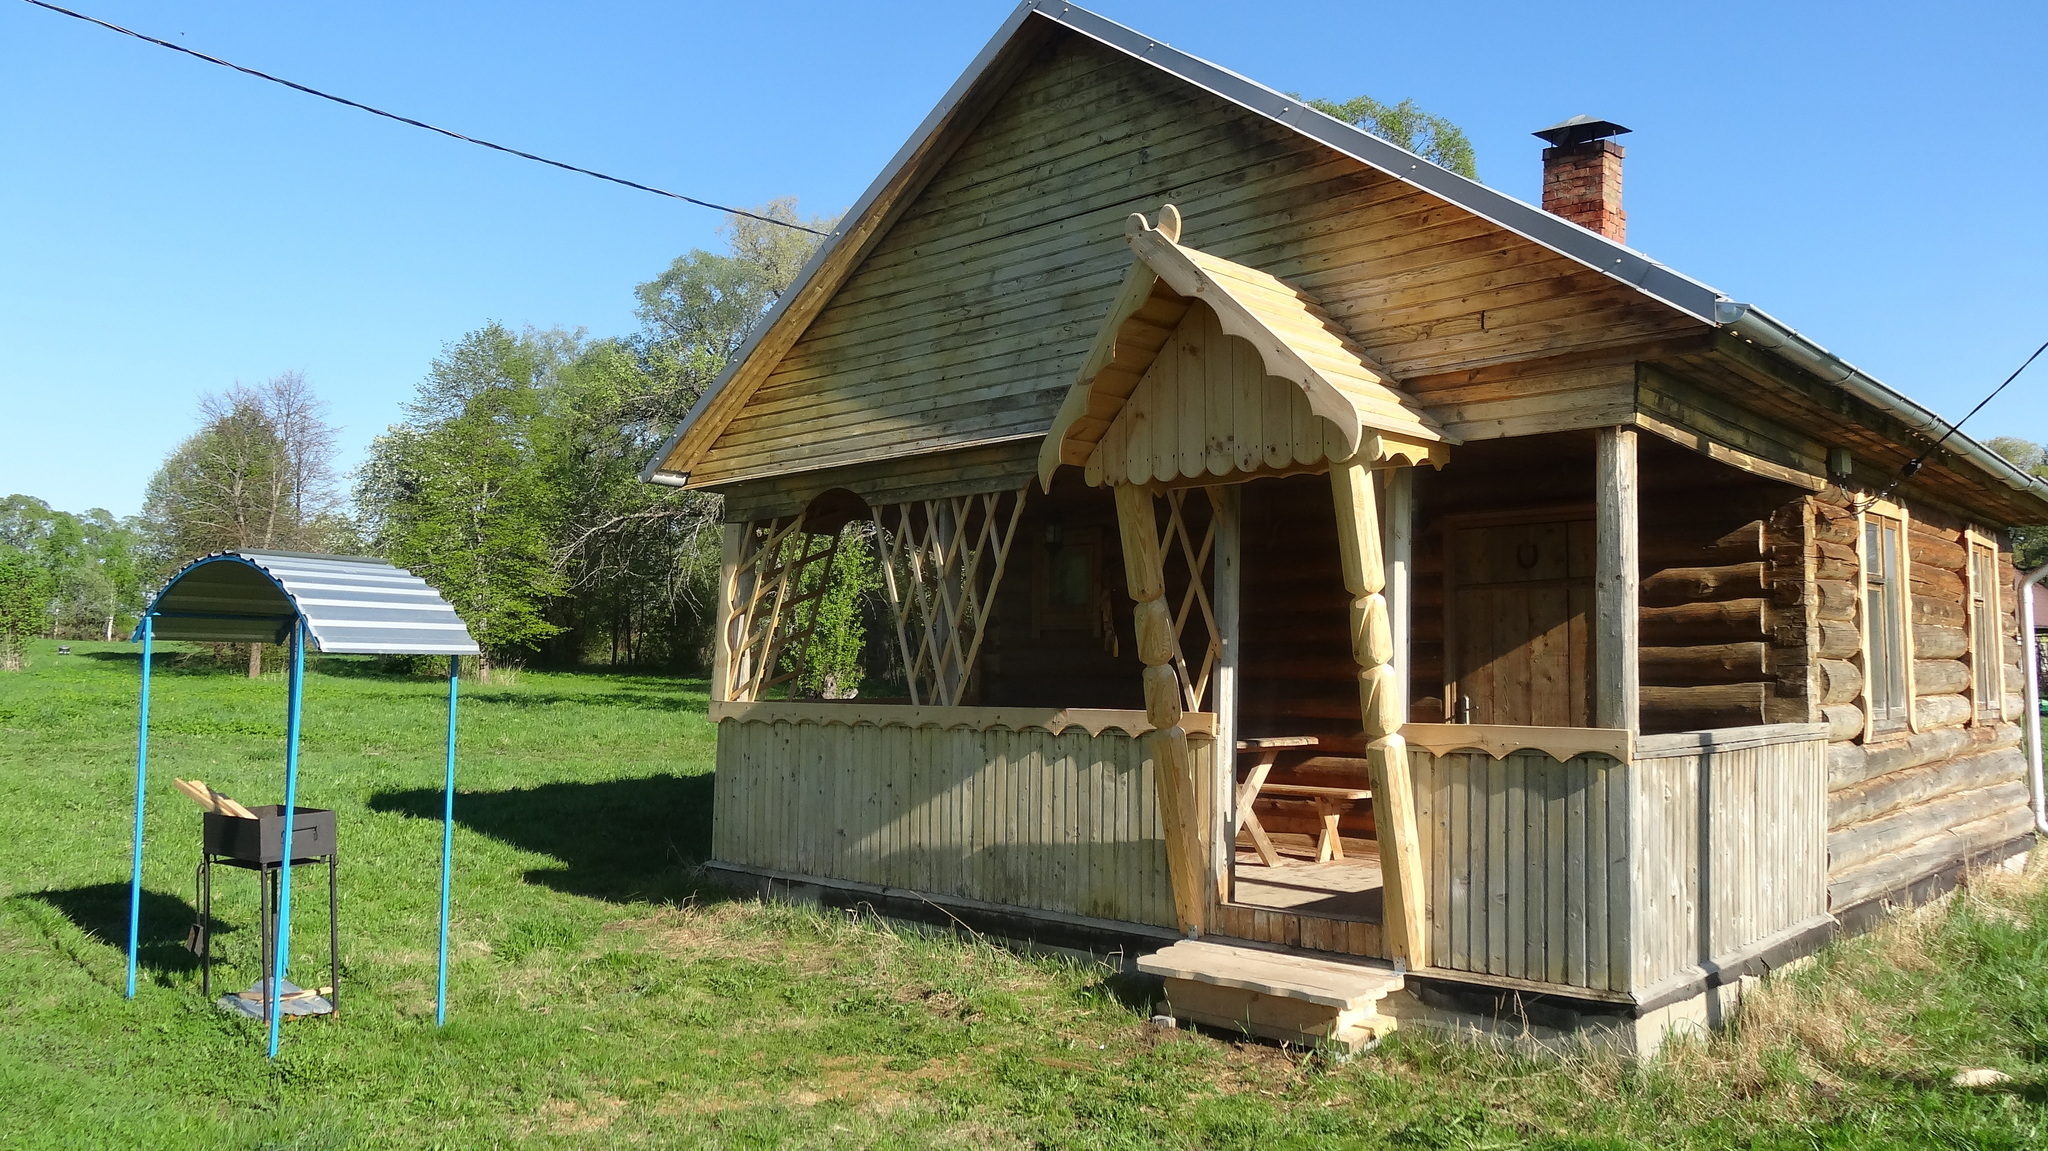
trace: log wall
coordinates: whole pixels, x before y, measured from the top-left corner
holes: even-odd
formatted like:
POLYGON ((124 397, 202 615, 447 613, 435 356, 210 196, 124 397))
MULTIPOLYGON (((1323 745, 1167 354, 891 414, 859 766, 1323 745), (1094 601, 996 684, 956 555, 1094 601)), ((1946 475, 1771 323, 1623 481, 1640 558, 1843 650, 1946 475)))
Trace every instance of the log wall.
POLYGON ((1809 700, 1809 646, 1803 494, 1649 436, 1643 442, 1642 550, 1640 627, 1641 729, 1653 734, 1815 719, 1809 700))
POLYGON ((1108 489, 1087 487, 1071 468, 1057 476, 1051 492, 1027 498, 969 688, 968 702, 989 706, 1142 708, 1142 663, 1138 659, 1113 497, 1108 489), (1060 571, 1064 563, 1078 566, 1085 585, 1085 604, 1062 604, 1052 585, 1060 577, 1073 578, 1075 570, 1060 571))
MULTIPOLYGON (((1157 799, 1151 740, 1124 729, 1145 729, 1142 713, 1128 713, 1096 731, 1055 718, 1061 730, 997 724, 1019 722, 986 709, 985 724, 954 726, 923 722, 922 710, 971 717, 982 708, 928 709, 864 705, 844 721, 831 718, 830 705, 762 705, 734 710, 719 720, 713 858, 735 866, 860 882, 1104 920, 1175 926, 1175 912, 1157 799)), ((1189 744, 1198 772, 1211 770, 1212 737, 1190 732, 1189 744)), ((1208 726, 1209 716, 1189 712, 1190 724, 1208 726)))
MULTIPOLYGON (((1943 509, 1907 501, 1910 619, 1913 648, 1913 723, 1907 731, 1865 737, 1858 529, 1850 495, 1832 487, 1809 501, 1813 527, 1814 692, 1832 741, 1828 750, 1830 903, 1837 913, 1891 893, 1955 862, 2001 847, 2027 832, 2031 825, 2020 727, 1994 715, 1977 716, 1970 694, 1972 660, 1964 521, 1943 509)), ((2003 715, 2018 718, 2022 672, 2010 549, 2001 541, 1997 570, 2007 582, 2002 591, 1997 656, 2007 691, 2003 715)))
POLYGON ((1350 649, 1348 611, 1350 600, 1339 559, 1335 513, 1329 480, 1320 474, 1256 480, 1241 487, 1243 513, 1240 639, 1239 738, 1333 734, 1354 735, 1361 729, 1356 667, 1350 649))

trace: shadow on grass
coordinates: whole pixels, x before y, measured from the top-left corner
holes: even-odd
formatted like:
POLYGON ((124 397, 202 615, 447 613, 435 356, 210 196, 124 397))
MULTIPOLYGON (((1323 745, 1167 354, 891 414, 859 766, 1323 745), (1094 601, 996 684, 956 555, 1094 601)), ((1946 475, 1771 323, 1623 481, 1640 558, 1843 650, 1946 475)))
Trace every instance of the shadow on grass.
MULTIPOLYGON (((198 920, 197 908, 180 896, 145 888, 142 894, 138 943, 138 968, 165 973, 195 971, 200 961, 185 945, 188 929, 198 920)), ((127 883, 103 883, 65 889, 51 889, 23 894, 19 898, 41 902, 66 917, 93 941, 127 952, 130 887, 127 883)), ((216 938, 235 929, 215 917, 209 927, 216 938)))
POLYGON ((677 712, 706 710, 703 696, 661 695, 645 692, 620 691, 581 693, 518 692, 478 689, 462 695, 462 706, 505 707, 523 710, 536 710, 560 706, 602 708, 631 708, 677 712))
MULTIPOLYGON (((455 807, 457 823, 516 847, 554 857, 563 866, 528 870, 524 879, 563 892, 615 902, 677 902, 694 895, 713 895, 699 866, 710 854, 713 776, 660 776, 586 783, 553 783, 530 788, 488 792, 458 792, 455 807)), ((368 806, 374 811, 438 820, 443 812, 442 792, 431 788, 373 793, 368 806)))
MULTIPOLYGON (((240 655, 230 659, 219 659, 204 651, 183 651, 175 650, 154 650, 151 659, 152 674, 194 677, 246 678, 246 663, 240 655)), ((59 658, 68 659, 82 659, 125 665, 140 674, 141 649, 138 643, 130 650, 107 650, 80 652, 59 658)), ((266 660, 265 675, 280 674, 284 664, 278 659, 266 660)))

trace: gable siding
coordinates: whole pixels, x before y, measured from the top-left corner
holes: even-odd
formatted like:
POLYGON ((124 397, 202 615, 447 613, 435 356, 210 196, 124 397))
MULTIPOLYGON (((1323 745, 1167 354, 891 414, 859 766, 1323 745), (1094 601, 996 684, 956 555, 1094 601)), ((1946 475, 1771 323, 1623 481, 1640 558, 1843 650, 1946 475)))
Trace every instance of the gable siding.
POLYGON ((1082 37, 1067 37, 1027 68, 910 204, 691 470, 693 486, 1043 434, 1131 259, 1121 233, 1126 215, 1171 201, 1183 208, 1190 244, 1289 280, 1316 295, 1369 352, 1398 376, 1425 374, 1697 328, 1697 323, 1539 246, 1082 37))

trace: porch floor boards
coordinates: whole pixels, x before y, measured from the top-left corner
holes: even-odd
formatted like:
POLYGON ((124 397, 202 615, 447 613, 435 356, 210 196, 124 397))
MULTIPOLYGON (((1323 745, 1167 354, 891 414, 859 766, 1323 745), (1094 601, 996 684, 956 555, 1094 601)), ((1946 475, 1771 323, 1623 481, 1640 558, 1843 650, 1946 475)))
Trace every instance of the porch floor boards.
POLYGON ((1328 918, 1381 922, 1383 913, 1383 883, 1376 840, 1345 837, 1342 842, 1346 859, 1315 863, 1316 841, 1313 835, 1276 833, 1270 837, 1287 865, 1275 869, 1264 866, 1247 840, 1237 846, 1233 903, 1328 918))

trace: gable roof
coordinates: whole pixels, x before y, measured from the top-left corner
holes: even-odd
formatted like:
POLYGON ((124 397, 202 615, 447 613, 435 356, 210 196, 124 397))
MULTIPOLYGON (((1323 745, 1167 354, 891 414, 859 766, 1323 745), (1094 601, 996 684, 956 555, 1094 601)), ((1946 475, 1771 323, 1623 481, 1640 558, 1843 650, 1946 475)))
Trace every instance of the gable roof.
POLYGON ((1063 0, 1023 0, 820 248, 641 474, 648 482, 685 486, 695 463, 778 359, 791 348, 918 189, 1035 49, 1060 32, 1081 35, 1535 243, 1682 315, 1745 340, 1861 400, 1961 456, 1979 473, 2048 510, 2048 486, 1954 429, 1952 425, 1768 315, 1602 235, 1448 170, 1230 70, 1195 57, 1063 0))
POLYGON ((1441 427, 1304 292, 1271 275, 1179 244, 1180 213, 1168 204, 1156 229, 1136 214, 1127 222, 1127 240, 1136 258, 1124 286, 1049 431, 1040 455, 1040 479, 1047 486, 1060 463, 1083 464, 1167 343, 1187 308, 1198 302, 1213 310, 1225 333, 1246 340, 1260 356, 1265 373, 1293 382, 1307 398, 1311 409, 1336 428, 1350 454, 1367 432, 1387 432, 1413 444, 1447 442, 1441 427))

